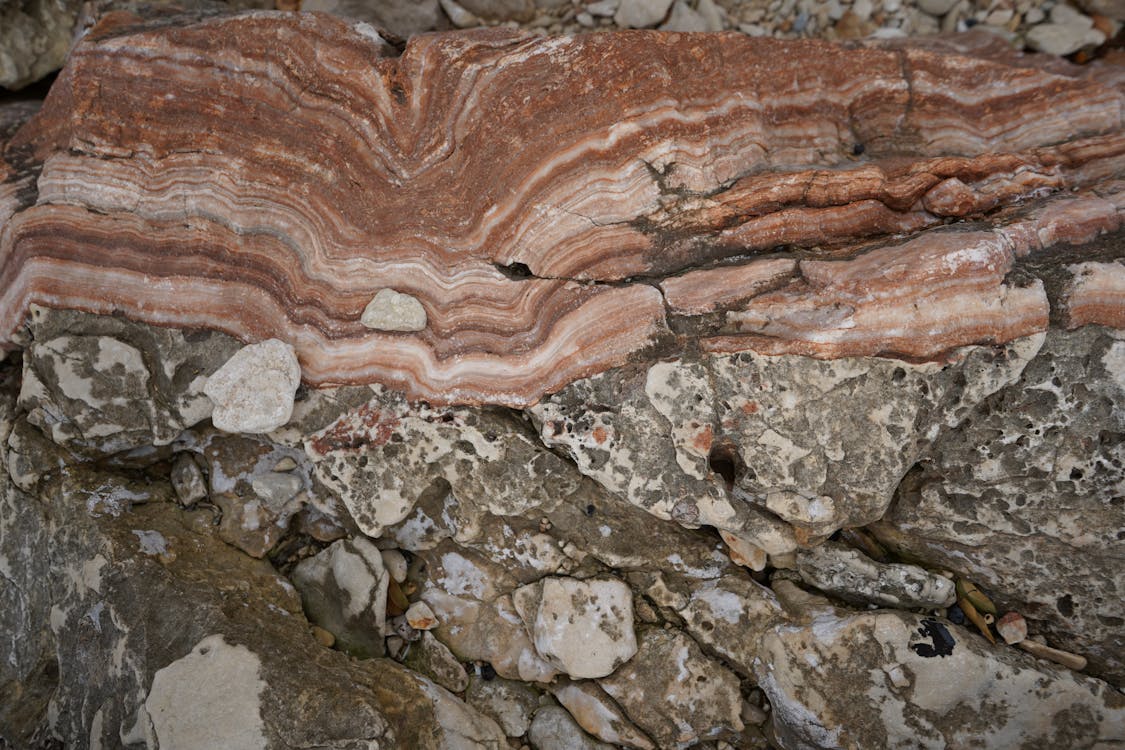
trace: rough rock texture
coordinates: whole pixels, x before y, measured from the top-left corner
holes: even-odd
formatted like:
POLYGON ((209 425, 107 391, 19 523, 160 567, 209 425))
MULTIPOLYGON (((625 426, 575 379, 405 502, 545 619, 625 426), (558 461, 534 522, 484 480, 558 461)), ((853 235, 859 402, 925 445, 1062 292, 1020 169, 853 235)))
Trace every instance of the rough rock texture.
POLYGON ((774 721, 780 743, 786 748, 867 747, 915 747, 921 746, 1074 747, 1112 746, 1125 741, 1125 696, 1111 686, 1058 667, 1049 666, 1015 649, 996 649, 961 627, 899 612, 842 615, 825 606, 808 611, 806 625, 777 627, 761 641, 762 654, 756 662, 756 678, 780 717, 774 721))
POLYGON ((562 577, 550 577, 513 591, 513 603, 531 634, 538 653, 572 678, 596 678, 608 675, 633 656, 638 649, 633 624, 632 593, 625 583, 615 580, 580 580, 562 577))
POLYGON ((215 427, 226 432, 243 433, 259 433, 268 432, 284 425, 292 415, 293 397, 300 382, 300 370, 292 347, 274 338, 244 347, 207 378, 203 391, 215 406, 211 419, 215 427))
MULTIPOLYGON (((549 39, 503 29, 419 36, 404 45, 370 26, 311 14, 161 15, 110 14, 79 44, 42 110, 4 103, 0 111, 0 682, 0 747, 542 748, 1091 747, 1122 744, 1122 393, 1125 386, 1122 77, 1105 58, 1083 69, 966 37, 834 45, 646 32, 549 39), (222 367, 271 338, 287 357, 273 384, 233 376, 247 400, 283 404, 269 420, 225 422, 222 367), (1073 665, 1050 664, 993 636, 971 603, 1026 626, 1025 647, 1073 665)), ((531 2, 441 1, 450 20, 525 18, 531 2)), ((725 22, 716 3, 675 1, 653 23, 709 28, 725 22)), ((661 3, 583 3, 590 19, 661 3)))
POLYGON ((1125 679, 1125 553, 1121 543, 1125 529, 1125 468, 1122 463, 1122 436, 1125 431, 1125 340, 1120 331, 1090 326, 1074 332, 1052 332, 1017 382, 995 393, 970 412, 962 429, 941 439, 903 483, 887 516, 873 530, 887 543, 932 564, 960 570, 986 589, 1001 608, 1018 611, 1053 642, 1087 656, 1096 671, 1120 685, 1125 679))
POLYGON ((31 0, 16 2, 6 2, 0 5, 0 88, 19 89, 61 67, 71 46, 74 27, 82 4, 77 0, 31 0))
POLYGON ((388 660, 355 661, 318 645, 308 632, 294 589, 265 561, 254 561, 216 538, 206 512, 186 513, 168 501, 171 487, 149 487, 150 501, 113 513, 93 513, 75 499, 90 491, 89 480, 55 479, 33 500, 0 475, 0 546, 4 551, 0 599, 7 643, 0 670, 0 735, 14 747, 28 747, 55 737, 69 743, 80 737, 96 746, 171 746, 164 732, 198 748, 222 729, 223 736, 244 737, 251 729, 266 740, 251 747, 367 743, 367 747, 453 748, 477 741, 504 741, 500 729, 436 685, 388 660), (228 698, 226 714, 206 710, 220 695, 228 698), (222 663, 207 660, 208 648, 221 648, 222 663), (215 716, 224 716, 233 724, 223 727, 215 716), (346 695, 334 688, 341 684, 351 685, 346 695))

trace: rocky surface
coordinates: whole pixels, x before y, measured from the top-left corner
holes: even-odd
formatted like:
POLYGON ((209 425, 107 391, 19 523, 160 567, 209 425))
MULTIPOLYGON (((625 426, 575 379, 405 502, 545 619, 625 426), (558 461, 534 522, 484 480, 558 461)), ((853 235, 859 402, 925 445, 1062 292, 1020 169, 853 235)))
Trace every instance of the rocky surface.
MULTIPOLYGON (((0 748, 573 748, 1112 747, 1125 743, 1122 454, 1125 383, 1122 83, 1114 67, 1019 56, 982 34, 909 42, 885 38, 848 46, 650 32, 550 39, 502 28, 397 40, 371 23, 405 35, 440 24, 630 25, 695 30, 729 28, 746 8, 724 2, 448 0, 326 8, 362 22, 288 13, 109 15, 77 47, 38 118, 27 104, 0 104, 0 312, 7 350, 0 364, 0 748)), ((858 2, 815 13, 797 0, 798 35, 892 23, 918 9, 858 2)), ((999 27, 1086 23, 1059 5, 1033 23, 1030 6, 990 7, 999 27)), ((959 22, 972 16, 969 3, 925 0, 922 12, 959 22)))

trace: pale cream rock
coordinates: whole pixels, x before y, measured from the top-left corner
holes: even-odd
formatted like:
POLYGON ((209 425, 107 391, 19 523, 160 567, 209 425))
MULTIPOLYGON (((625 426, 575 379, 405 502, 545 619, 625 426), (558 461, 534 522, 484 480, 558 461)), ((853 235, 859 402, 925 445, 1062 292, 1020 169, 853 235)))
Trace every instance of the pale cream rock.
POLYGON ((405 616, 408 624, 416 630, 430 630, 438 625, 438 620, 429 606, 423 601, 419 601, 412 604, 406 611, 405 616))
POLYGON ((161 750, 197 750, 201 748, 223 748, 227 750, 259 750, 267 747, 261 712, 261 695, 267 685, 260 678, 260 658, 244 646, 227 644, 222 635, 216 634, 202 639, 189 654, 157 671, 144 705, 151 719, 161 750))
POLYGON ((651 750, 656 747, 649 738, 635 726, 608 695, 594 682, 577 682, 567 684, 553 690, 556 698, 583 730, 603 741, 611 744, 644 750, 651 750))
POLYGON ((401 584, 406 580, 408 569, 408 563, 403 553, 398 549, 385 549, 381 551, 384 566, 394 581, 401 584))
POLYGON ((637 651, 637 643, 633 625, 632 595, 627 585, 619 580, 583 580, 561 577, 551 577, 513 591, 513 600, 532 637, 536 649, 543 658, 574 678, 597 678, 610 674, 637 651))
POLYGON ((214 404, 212 419, 216 429, 234 433, 265 433, 282 426, 288 422, 292 413, 295 393, 300 383, 301 372, 293 346, 276 339, 270 339, 260 343, 245 346, 208 378, 204 391, 214 404))
POLYGON ((361 323, 365 326, 376 330, 400 332, 413 332, 425 329, 427 322, 427 315, 423 306, 415 297, 385 288, 378 292, 368 304, 361 317, 361 323))

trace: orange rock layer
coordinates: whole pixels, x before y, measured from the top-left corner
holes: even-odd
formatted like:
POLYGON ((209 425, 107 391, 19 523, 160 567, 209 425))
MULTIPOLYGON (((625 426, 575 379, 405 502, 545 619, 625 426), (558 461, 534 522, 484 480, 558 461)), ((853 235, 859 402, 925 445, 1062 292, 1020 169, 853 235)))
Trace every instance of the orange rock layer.
POLYGON ((416 37, 399 54, 369 27, 318 15, 260 13, 146 27, 124 13, 110 16, 77 47, 38 116, 7 142, 0 165, 0 345, 12 347, 30 304, 121 314, 154 324, 219 329, 249 341, 277 337, 295 345, 308 383, 378 382, 433 402, 526 405, 569 382, 676 346, 670 317, 722 314, 703 344, 713 350, 752 348, 836 357, 861 354, 928 358, 967 343, 1009 340, 1047 325, 1042 287, 1005 280, 1016 257, 1038 241, 987 228, 930 230, 954 220, 999 217, 1011 205, 1075 189, 1112 209, 1075 218, 1075 200, 1052 209, 1093 234, 1118 227, 1117 206, 1093 195, 1125 169, 1122 93, 1112 84, 929 48, 849 48, 821 43, 638 31, 551 39, 498 29, 416 37), (426 311, 426 328, 408 333, 373 331, 359 321, 373 294, 386 287, 415 297, 426 311))

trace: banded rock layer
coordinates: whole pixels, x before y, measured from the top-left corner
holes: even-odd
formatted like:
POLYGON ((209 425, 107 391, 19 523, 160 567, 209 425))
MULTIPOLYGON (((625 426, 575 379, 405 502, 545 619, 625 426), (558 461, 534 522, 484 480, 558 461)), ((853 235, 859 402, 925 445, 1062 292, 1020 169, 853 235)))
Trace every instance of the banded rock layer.
MULTIPOLYGON (((247 341, 278 338, 294 344, 309 384, 378 383, 434 403, 496 403, 525 407, 577 380, 629 362, 696 346, 715 352, 801 353, 826 359, 870 354, 927 360, 972 343, 1001 343, 1045 330, 1050 309, 1040 281, 1010 278, 1021 258, 1118 229, 1125 196, 1112 181, 1125 165, 1121 91, 1090 78, 931 48, 846 48, 822 43, 641 32, 547 39, 505 29, 418 36, 399 54, 370 27, 312 14, 251 13, 176 26, 145 27, 124 14, 108 17, 77 47, 40 113, 5 145, 0 173, 0 346, 14 348, 30 304, 116 314, 158 325, 218 329, 247 341), (425 310, 425 329, 405 332, 372 331, 360 321, 374 294, 387 287, 417 299, 425 310), (980 220, 971 227, 903 236, 961 218, 980 220), (1028 213, 1012 207, 1032 199, 1047 203, 1028 213)), ((1074 320, 1119 316, 1119 285, 1084 278, 1074 320)))

